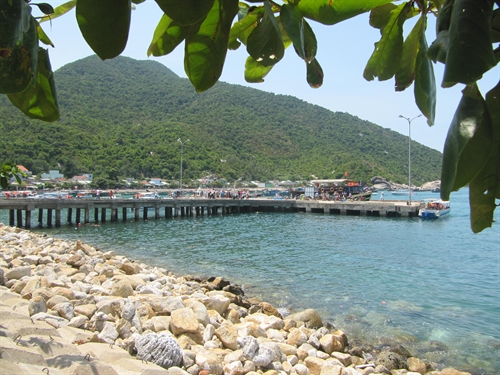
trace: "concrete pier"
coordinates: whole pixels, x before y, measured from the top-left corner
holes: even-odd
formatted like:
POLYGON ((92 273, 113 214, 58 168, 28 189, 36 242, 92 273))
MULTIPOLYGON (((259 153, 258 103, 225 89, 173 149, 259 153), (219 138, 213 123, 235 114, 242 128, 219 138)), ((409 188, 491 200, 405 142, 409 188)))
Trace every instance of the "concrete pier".
POLYGON ((189 198, 177 199, 97 199, 41 199, 12 198, 0 200, 0 210, 9 210, 9 225, 30 229, 32 224, 33 211, 38 210, 38 225, 59 227, 64 224, 81 224, 81 214, 83 209, 83 224, 89 223, 92 215, 95 223, 115 222, 119 221, 118 212, 122 211, 121 219, 126 222, 128 212, 132 212, 135 221, 179 217, 184 217, 235 214, 257 212, 299 212, 341 215, 393 217, 415 217, 424 205, 419 201, 414 201, 409 205, 403 201, 370 201, 366 202, 350 201, 292 200, 280 200, 256 198, 242 200, 222 199, 189 198), (61 223, 61 214, 64 209, 66 213, 67 223, 61 223), (46 222, 42 221, 46 211, 46 222), (55 224, 53 220, 53 212, 55 212, 55 224))

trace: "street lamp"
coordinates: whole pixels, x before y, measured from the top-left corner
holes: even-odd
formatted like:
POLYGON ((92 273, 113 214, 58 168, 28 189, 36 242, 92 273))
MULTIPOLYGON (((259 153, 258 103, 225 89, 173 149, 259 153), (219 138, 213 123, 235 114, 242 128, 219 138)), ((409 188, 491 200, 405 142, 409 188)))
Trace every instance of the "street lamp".
POLYGON ((182 195, 182 180, 183 162, 183 148, 184 144, 185 144, 191 140, 188 139, 182 143, 181 138, 178 138, 177 140, 181 145, 181 155, 180 172, 180 195, 182 195))
POLYGON ((409 194, 409 205, 411 205, 412 204, 411 199, 411 192, 412 194, 411 187, 411 122, 417 118, 421 117, 423 115, 421 114, 411 119, 407 117, 400 115, 399 116, 400 118, 404 118, 408 121, 409 131, 409 139, 408 143, 409 143, 408 147, 409 151, 409 171, 408 178, 409 182, 408 186, 409 194))

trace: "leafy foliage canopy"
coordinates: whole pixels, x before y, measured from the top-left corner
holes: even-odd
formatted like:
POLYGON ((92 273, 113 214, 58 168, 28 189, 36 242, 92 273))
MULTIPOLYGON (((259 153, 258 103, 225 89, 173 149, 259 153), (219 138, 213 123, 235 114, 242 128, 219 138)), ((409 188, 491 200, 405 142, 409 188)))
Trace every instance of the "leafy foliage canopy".
MULTIPOLYGON (((470 188, 472 230, 476 233, 491 225, 496 202, 500 197, 500 122, 498 100, 499 84, 483 96, 476 87, 483 74, 498 64, 500 51, 492 45, 500 41, 500 0, 335 0, 286 0, 279 3, 272 0, 249 0, 245 3, 234 0, 155 0, 164 13, 148 52, 158 55, 167 54, 184 40, 186 74, 197 91, 205 91, 214 85, 220 77, 228 48, 239 48, 243 43, 249 55, 245 64, 245 77, 250 82, 261 82, 283 56, 284 49, 292 45, 306 67, 306 79, 311 87, 320 87, 323 81, 323 71, 315 56, 318 47, 310 21, 332 25, 369 11, 371 25, 381 30, 381 35, 363 73, 366 80, 386 80, 395 77, 395 89, 401 91, 414 84, 415 101, 430 126, 434 123, 436 100, 435 82, 432 61, 445 64, 442 87, 450 87, 460 83, 465 85, 463 95, 451 124, 444 149, 442 176, 442 197, 447 200, 452 190, 468 184, 470 188), (428 16, 438 16, 437 39, 429 47, 425 35, 428 16), (414 17, 419 18, 405 40, 403 33, 406 21, 414 17)), ((48 57, 39 47, 39 43, 52 44, 31 14, 31 5, 23 0, 8 0, 0 3, 0 93, 7 94, 12 103, 29 117, 53 121, 60 116, 48 57)), ((43 12, 58 16, 76 6, 77 21, 87 44, 103 59, 115 58, 124 50, 127 40, 133 3, 140 4, 144 0, 73 0, 53 10, 47 5, 39 6, 43 12)))

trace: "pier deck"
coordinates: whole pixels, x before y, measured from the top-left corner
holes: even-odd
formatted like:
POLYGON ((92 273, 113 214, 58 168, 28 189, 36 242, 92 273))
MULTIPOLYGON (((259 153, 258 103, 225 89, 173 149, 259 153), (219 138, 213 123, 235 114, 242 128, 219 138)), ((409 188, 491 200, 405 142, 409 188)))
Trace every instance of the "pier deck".
POLYGON ((72 224, 126 220, 130 218, 141 220, 188 216, 206 216, 210 215, 258 212, 297 212, 368 216, 395 217, 415 217, 423 206, 423 202, 415 201, 410 205, 403 201, 370 201, 366 202, 348 201, 294 200, 288 199, 280 200, 260 198, 254 198, 241 200, 193 198, 162 199, 41 199, 14 198, 0 200, 0 210, 9 210, 9 225, 30 229, 34 218, 33 212, 38 212, 38 218, 37 222, 39 226, 60 227, 62 223, 72 224), (62 217, 65 212, 67 221, 62 222, 62 217))

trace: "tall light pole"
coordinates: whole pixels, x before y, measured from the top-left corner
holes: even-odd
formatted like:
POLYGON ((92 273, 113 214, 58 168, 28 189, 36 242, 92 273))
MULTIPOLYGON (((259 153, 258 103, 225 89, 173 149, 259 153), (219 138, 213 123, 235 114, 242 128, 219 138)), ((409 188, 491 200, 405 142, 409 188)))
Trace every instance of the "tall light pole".
POLYGON ((417 116, 414 116, 416 117, 410 119, 410 118, 400 115, 399 116, 400 118, 404 118, 408 121, 409 131, 408 149, 409 157, 409 171, 408 178, 409 182, 408 186, 409 194, 409 205, 411 205, 412 204, 411 199, 411 193, 412 195, 411 186, 411 122, 417 118, 421 117, 423 115, 421 114, 417 116))
POLYGON ((182 143, 181 138, 178 138, 177 140, 181 145, 181 155, 180 172, 180 193, 182 196, 182 180, 183 162, 183 148, 184 144, 185 144, 191 140, 188 139, 182 143))

